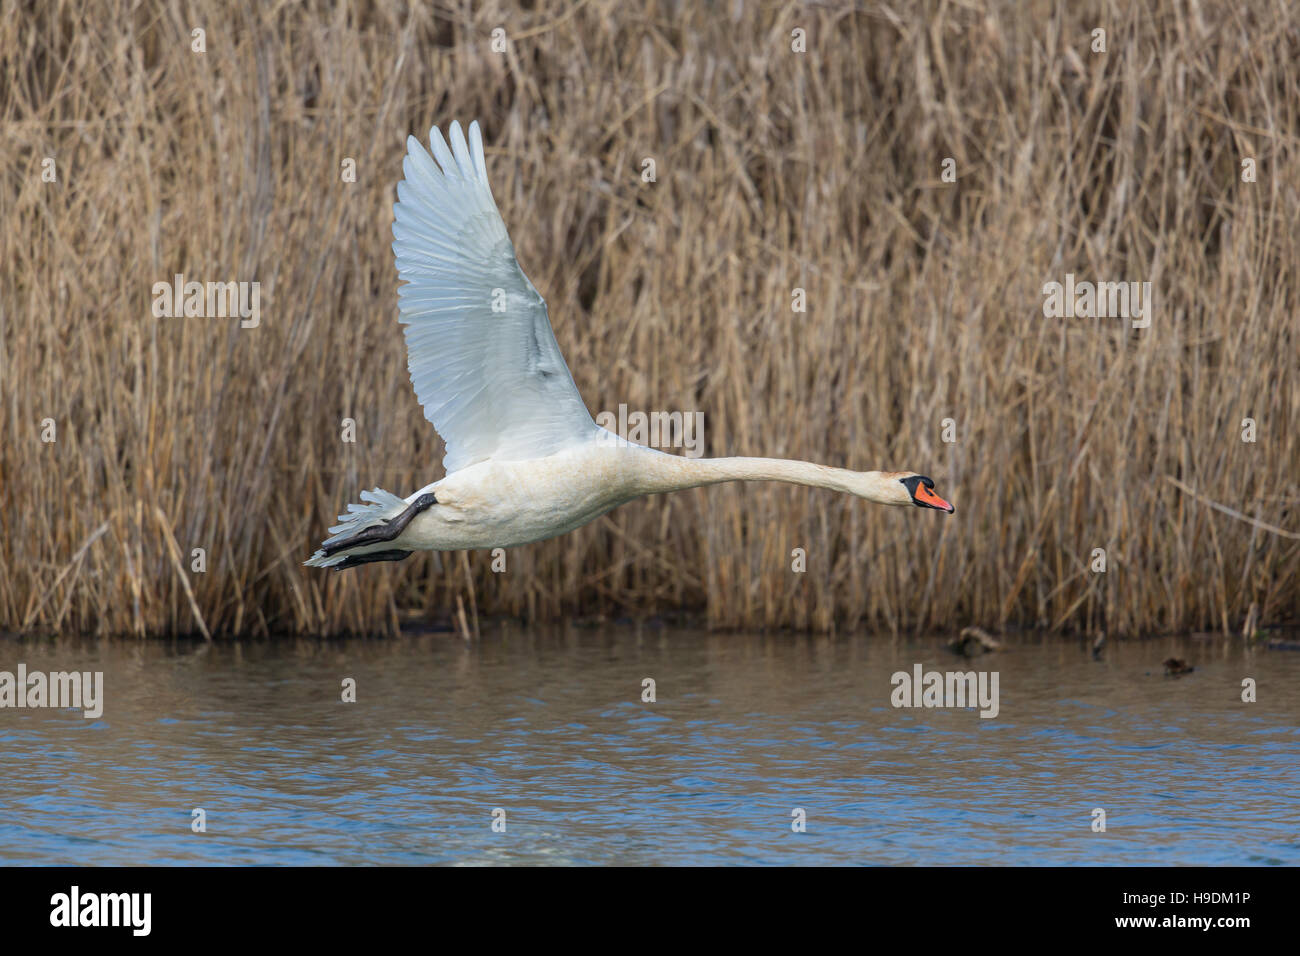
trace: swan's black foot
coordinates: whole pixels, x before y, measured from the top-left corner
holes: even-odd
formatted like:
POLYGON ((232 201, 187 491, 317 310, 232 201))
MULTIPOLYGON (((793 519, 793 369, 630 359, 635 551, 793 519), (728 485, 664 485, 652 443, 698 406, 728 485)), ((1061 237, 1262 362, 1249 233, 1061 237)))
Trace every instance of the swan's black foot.
POLYGON ((349 555, 344 561, 332 566, 335 570, 339 571, 365 564, 382 561, 396 561, 403 560, 413 552, 404 550, 389 550, 387 551, 373 552, 354 555, 349 555))
MULTIPOLYGON (((378 524, 370 526, 347 538, 321 548, 326 556, 354 547, 390 541, 398 537, 418 514, 437 503, 434 493, 426 493, 421 495, 399 514, 391 519, 384 519, 378 524)), ((387 554, 399 552, 378 552, 375 554, 387 554)), ((345 563, 335 567, 342 568, 349 565, 345 563)), ((410 552, 400 552, 403 557, 410 552)), ((378 557, 372 560, 386 560, 378 557)))

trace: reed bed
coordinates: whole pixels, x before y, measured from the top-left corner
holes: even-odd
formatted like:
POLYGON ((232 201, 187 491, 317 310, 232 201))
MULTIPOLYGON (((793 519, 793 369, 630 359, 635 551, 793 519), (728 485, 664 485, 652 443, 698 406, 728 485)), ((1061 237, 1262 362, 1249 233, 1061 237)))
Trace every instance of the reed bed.
POLYGON ((1271 2, 626 3, 608 0, 527 4, 6 1, 0 19, 0 423, 0 629, 149 635, 392 632, 409 619, 507 614, 534 621, 579 616, 701 613, 714 628, 933 630, 971 624, 1131 635, 1202 629, 1236 631, 1252 603, 1265 624, 1295 618, 1300 590, 1300 289, 1300 7, 1271 2), (335 575, 301 566, 344 505, 375 485, 406 495, 440 475, 441 444, 411 394, 397 322, 390 219, 406 136, 455 119, 483 121, 492 184, 524 269, 547 299, 558 339, 590 408, 704 411, 706 453, 796 457, 857 469, 912 469, 935 477, 957 515, 883 508, 812 489, 735 484, 635 502, 564 538, 512 550, 499 574, 486 553, 427 555, 335 575), (1045 318, 1043 285, 1069 274, 1094 281, 1151 281, 1155 300, 1149 328, 1115 318, 1045 318), (154 318, 151 288, 179 273, 199 281, 260 281, 261 325, 220 318, 154 318), (791 572, 793 548, 806 550, 807 573, 791 572), (342 441, 343 418, 356 420, 356 443, 342 441), (1242 160, 1255 160, 1257 182, 1242 182, 1242 160))

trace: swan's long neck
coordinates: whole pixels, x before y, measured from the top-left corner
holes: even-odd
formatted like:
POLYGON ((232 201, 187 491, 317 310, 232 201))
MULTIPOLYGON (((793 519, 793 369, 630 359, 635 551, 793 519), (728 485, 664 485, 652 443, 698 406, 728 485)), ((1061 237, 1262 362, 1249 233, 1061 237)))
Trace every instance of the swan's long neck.
POLYGON ((732 481, 777 481, 827 489, 852 494, 883 504, 903 504, 908 500, 899 496, 898 472, 858 472, 797 460, 739 457, 693 459, 663 454, 652 454, 644 457, 637 482, 640 494, 661 493, 732 481))

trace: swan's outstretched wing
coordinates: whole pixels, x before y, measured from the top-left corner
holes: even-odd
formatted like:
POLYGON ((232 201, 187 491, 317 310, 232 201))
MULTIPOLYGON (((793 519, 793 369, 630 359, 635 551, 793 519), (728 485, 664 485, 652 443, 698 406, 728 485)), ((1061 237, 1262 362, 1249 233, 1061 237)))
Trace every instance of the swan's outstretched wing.
POLYGON ((429 132, 433 157, 411 136, 395 207, 394 250, 399 277, 405 284, 399 290, 400 322, 404 323, 411 381, 427 417, 446 443, 445 466, 449 473, 488 458, 522 460, 543 457, 591 437, 597 427, 582 400, 552 332, 545 302, 519 267, 504 224, 489 190, 481 135, 477 122, 470 123, 468 144, 458 122, 449 127, 450 150, 436 126, 429 132))

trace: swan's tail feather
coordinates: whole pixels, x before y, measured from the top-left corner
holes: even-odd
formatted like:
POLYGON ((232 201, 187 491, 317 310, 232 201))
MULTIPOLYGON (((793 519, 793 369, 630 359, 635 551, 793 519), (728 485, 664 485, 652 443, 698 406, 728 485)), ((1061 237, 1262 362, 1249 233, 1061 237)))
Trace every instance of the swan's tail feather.
MULTIPOLYGON (((339 523, 329 529, 331 536, 322 542, 321 547, 303 564, 315 567, 349 567, 363 562, 355 559, 359 556, 345 547, 339 548, 335 547, 366 529, 382 523, 404 512, 408 506, 407 501, 385 490, 377 488, 370 491, 362 491, 360 497, 365 504, 348 503, 347 513, 338 517, 339 523)), ((370 560, 397 560, 391 558, 373 558, 370 560)))

